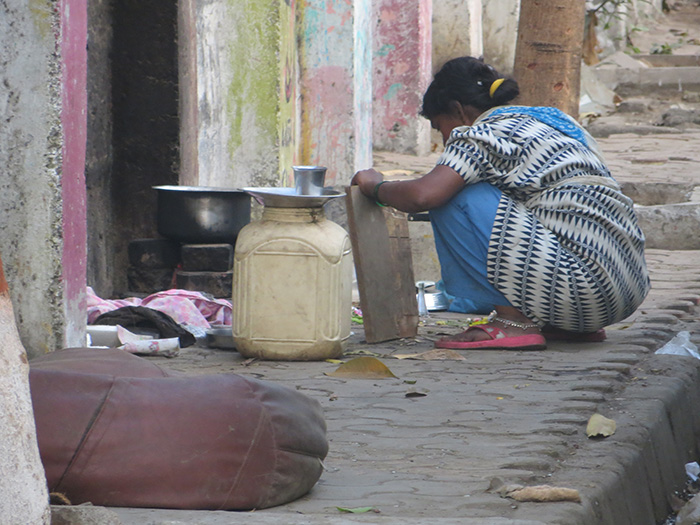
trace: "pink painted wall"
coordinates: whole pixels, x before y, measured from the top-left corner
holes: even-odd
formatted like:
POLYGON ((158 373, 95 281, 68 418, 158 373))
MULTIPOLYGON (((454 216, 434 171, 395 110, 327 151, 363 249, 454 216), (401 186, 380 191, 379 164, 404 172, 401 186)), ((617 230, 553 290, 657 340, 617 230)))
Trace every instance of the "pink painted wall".
POLYGON ((375 148, 408 153, 426 153, 429 147, 429 124, 418 115, 422 102, 422 97, 431 79, 431 66, 432 0, 379 0, 374 5, 375 20, 373 52, 373 138, 375 148))
POLYGON ((67 346, 81 344, 84 339, 86 312, 86 261, 87 255, 85 163, 87 119, 87 0, 60 0, 61 44, 61 123, 63 134, 61 183, 63 206, 62 215, 63 237, 62 272, 64 300, 64 313, 66 322, 64 339, 67 346))
POLYGON ((371 115, 369 106, 356 91, 368 83, 369 55, 364 56, 362 47, 370 30, 368 17, 361 16, 370 10, 365 0, 307 0, 298 7, 301 21, 300 70, 301 117, 300 163, 327 166, 326 186, 348 184, 356 169, 369 167, 371 163, 371 138, 368 133, 364 136, 362 123, 370 123, 371 115))

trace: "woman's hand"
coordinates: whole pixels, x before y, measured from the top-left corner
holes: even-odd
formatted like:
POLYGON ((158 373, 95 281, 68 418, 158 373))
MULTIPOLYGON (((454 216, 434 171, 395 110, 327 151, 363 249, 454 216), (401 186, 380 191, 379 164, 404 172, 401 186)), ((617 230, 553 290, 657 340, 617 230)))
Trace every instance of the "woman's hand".
POLYGON ((359 171, 355 174, 351 181, 351 185, 357 185, 363 194, 373 198, 373 192, 376 185, 383 180, 383 175, 379 172, 373 169, 368 169, 359 171))
POLYGON ((372 199, 405 212, 413 213, 425 211, 441 206, 451 199, 454 195, 464 187, 464 182, 460 175, 451 168, 444 165, 438 165, 425 175, 417 179, 400 181, 392 181, 381 186, 381 192, 375 195, 374 190, 377 184, 383 181, 383 177, 381 173, 373 169, 364 170, 357 172, 351 181, 351 185, 357 185, 363 194, 372 199))

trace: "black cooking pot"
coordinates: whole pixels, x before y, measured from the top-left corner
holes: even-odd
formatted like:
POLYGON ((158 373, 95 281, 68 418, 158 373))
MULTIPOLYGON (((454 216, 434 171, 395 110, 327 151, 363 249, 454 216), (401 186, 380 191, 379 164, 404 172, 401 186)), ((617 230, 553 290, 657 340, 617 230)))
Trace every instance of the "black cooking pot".
POLYGON ((187 186, 157 186, 153 188, 158 191, 157 212, 157 227, 160 234, 167 238, 186 243, 200 244, 223 243, 234 244, 239 231, 250 222, 251 203, 249 194, 241 190, 224 188, 187 186))

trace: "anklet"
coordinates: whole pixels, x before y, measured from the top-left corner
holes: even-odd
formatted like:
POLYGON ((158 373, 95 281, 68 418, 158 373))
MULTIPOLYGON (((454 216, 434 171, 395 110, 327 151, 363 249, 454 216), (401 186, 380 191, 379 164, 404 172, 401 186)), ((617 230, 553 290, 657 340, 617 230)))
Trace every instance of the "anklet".
POLYGON ((524 323, 513 321, 499 317, 495 317, 493 320, 501 323, 507 326, 512 327, 519 328, 523 330, 539 327, 539 323, 524 323))

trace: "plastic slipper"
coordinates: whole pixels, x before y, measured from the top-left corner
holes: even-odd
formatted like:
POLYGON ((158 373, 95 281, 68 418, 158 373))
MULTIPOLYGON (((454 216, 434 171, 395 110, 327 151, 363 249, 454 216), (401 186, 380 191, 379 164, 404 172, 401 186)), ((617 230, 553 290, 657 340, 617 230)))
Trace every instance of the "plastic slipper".
POLYGON ((604 328, 594 332, 576 332, 568 331, 551 327, 544 327, 542 330, 542 334, 547 341, 583 342, 602 342, 607 338, 604 328))
POLYGON ((500 349, 523 350, 538 350, 546 348, 546 340, 541 334, 524 334, 520 336, 508 336, 500 328, 486 324, 472 326, 468 330, 476 329, 481 330, 490 336, 489 340, 467 342, 466 341, 439 340, 435 342, 435 348, 458 349, 500 349))

